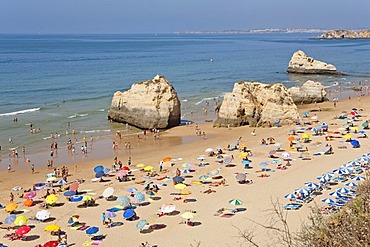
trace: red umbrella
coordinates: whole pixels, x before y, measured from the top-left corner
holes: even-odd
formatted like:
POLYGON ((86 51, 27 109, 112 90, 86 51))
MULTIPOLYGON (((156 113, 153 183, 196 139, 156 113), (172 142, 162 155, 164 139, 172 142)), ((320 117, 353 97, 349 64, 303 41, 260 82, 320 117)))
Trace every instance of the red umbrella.
POLYGON ((31 229, 29 226, 22 226, 18 228, 15 232, 16 235, 21 236, 22 236, 28 233, 31 229))
POLYGON ((121 169, 125 171, 129 171, 131 169, 127 166, 125 166, 121 169))
POLYGON ((73 182, 70 186, 69 190, 73 191, 77 191, 79 187, 79 183, 77 182, 73 182))
POLYGON ((53 241, 49 241, 44 244, 43 247, 57 247, 59 243, 58 241, 52 240, 53 241))

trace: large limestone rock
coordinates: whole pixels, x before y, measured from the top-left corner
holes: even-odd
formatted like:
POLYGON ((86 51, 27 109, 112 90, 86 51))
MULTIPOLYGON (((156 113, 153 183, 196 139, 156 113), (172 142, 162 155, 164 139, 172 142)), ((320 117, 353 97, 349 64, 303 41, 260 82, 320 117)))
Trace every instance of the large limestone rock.
POLYGON ((176 91, 169 81, 167 81, 165 77, 157 75, 154 79, 146 81, 134 83, 129 91, 122 92, 118 91, 114 93, 110 109, 108 115, 108 119, 116 122, 127 123, 130 125, 143 129, 149 129, 153 128, 164 129, 180 125, 180 115, 181 117, 180 103, 176 91))
POLYGON ((289 63, 287 71, 289 73, 313 74, 343 74, 339 72, 338 72, 335 66, 331 64, 327 64, 327 63, 316 60, 311 57, 307 56, 303 51, 299 50, 298 51, 294 53, 289 63))
POLYGON ((287 89, 290 94, 295 104, 307 104, 326 101, 328 100, 326 96, 328 94, 325 90, 325 88, 320 82, 316 81, 308 80, 300 87, 294 87, 287 89))
POLYGON ((352 31, 354 30, 332 30, 323 34, 318 37, 320 39, 369 39, 370 37, 370 30, 352 31))
POLYGON ((238 126, 246 125, 257 126, 266 126, 273 123, 279 119, 281 124, 290 124, 295 122, 299 116, 297 108, 285 86, 281 84, 274 84, 270 85, 256 82, 246 82, 240 81, 234 84, 233 92, 225 94, 224 98, 219 110, 218 117, 214 125, 215 127, 238 126))

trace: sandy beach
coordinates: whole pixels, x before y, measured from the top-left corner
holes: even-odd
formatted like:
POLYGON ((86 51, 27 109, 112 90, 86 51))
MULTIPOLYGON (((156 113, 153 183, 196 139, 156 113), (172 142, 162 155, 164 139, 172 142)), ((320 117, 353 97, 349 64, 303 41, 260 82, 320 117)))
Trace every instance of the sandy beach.
MULTIPOLYGON (((370 140, 353 135, 361 144, 361 148, 354 148, 340 135, 327 142, 324 135, 314 136, 312 131, 303 131, 310 134, 311 143, 303 143, 303 149, 308 149, 307 153, 311 159, 303 160, 298 157, 302 154, 294 148, 290 148, 288 139, 292 129, 307 128, 327 123, 330 132, 338 131, 347 121, 335 118, 344 113, 350 114, 352 108, 357 108, 362 117, 355 124, 362 130, 361 124, 368 118, 369 113, 367 107, 370 102, 370 97, 340 100, 335 108, 332 102, 299 106, 300 116, 309 111, 308 118, 302 118, 302 122, 312 122, 312 117, 316 116, 319 122, 312 125, 288 126, 266 128, 252 128, 248 126, 236 128, 213 128, 211 123, 202 123, 180 126, 161 133, 160 140, 154 140, 153 135, 124 137, 120 140, 116 138, 94 143, 91 158, 68 164, 69 172, 68 182, 83 178, 86 182, 80 183, 78 191, 95 197, 97 206, 82 208, 77 207, 83 202, 72 203, 68 201, 61 191, 58 195, 61 206, 49 208, 53 220, 45 222, 28 221, 27 225, 34 225, 28 235, 28 241, 16 240, 12 242, 6 238, 2 238, 1 242, 8 246, 34 246, 58 238, 43 230, 46 226, 52 224, 60 225, 62 230, 68 234, 68 245, 83 246, 91 246, 90 237, 82 230, 71 229, 67 220, 73 215, 79 215, 79 222, 84 222, 88 226, 96 226, 100 229, 98 233, 107 236, 100 242, 96 242, 100 246, 137 246, 146 241, 153 245, 164 246, 191 246, 200 240, 202 246, 237 246, 242 242, 235 227, 246 230, 252 226, 251 220, 265 224, 267 214, 266 210, 271 209, 271 200, 278 200, 284 205, 290 201, 283 197, 297 188, 304 187, 304 182, 318 182, 317 177, 361 156, 369 150, 370 140), (110 228, 104 227, 100 214, 117 205, 116 201, 108 201, 100 196, 107 187, 114 188, 113 196, 129 196, 127 189, 133 187, 145 193, 143 185, 137 182, 148 180, 147 173, 139 170, 138 165, 152 166, 158 175, 149 179, 159 186, 159 191, 151 197, 147 193, 144 205, 137 206, 135 210, 138 218, 132 221, 122 218, 123 210, 119 210, 112 220, 118 224, 110 228), (98 164, 111 169, 115 155, 126 166, 129 156, 132 160, 131 169, 134 180, 120 183, 113 172, 109 172, 105 182, 91 182, 95 175, 93 170, 98 164), (272 138, 281 145, 281 149, 289 152, 292 160, 286 170, 277 169, 278 165, 288 163, 280 157, 280 152, 276 153, 277 159, 268 158, 268 152, 278 149, 276 145, 261 145, 261 139, 272 138), (175 188, 170 178, 176 177, 176 169, 184 170, 184 163, 190 163, 189 167, 195 171, 180 175, 185 178, 186 190, 192 193, 188 195, 178 195, 181 191, 175 188), (251 159, 250 169, 245 169, 238 149, 229 152, 227 147, 239 141, 253 154, 247 158, 251 159), (119 142, 119 149, 116 153, 112 150, 112 157, 108 159, 99 159, 99 148, 112 149, 112 140, 119 142), (177 209, 170 215, 163 215, 154 220, 162 205, 168 203, 173 203, 177 209), (223 159, 208 156, 205 149, 219 147, 223 150, 223 159), (180 216, 189 211, 194 212, 193 227, 182 223, 185 219, 180 216), (234 176, 239 173, 246 173, 248 180, 253 180, 252 184, 239 184, 234 176), (154 222, 146 226, 143 231, 136 230, 136 224, 144 218, 154 222), (334 153, 329 155, 313 155, 322 152, 326 144, 331 145, 334 153), (164 172, 159 172, 159 162, 166 157, 172 157, 171 161, 163 163, 164 172), (206 183, 201 183, 198 178, 203 175, 218 174, 210 177, 206 183), (201 166, 198 158, 203 155, 209 165, 201 166), (232 198, 242 201, 241 205, 229 205, 232 198), (205 137, 196 135, 196 126, 205 133, 205 137), (228 166, 221 161, 228 157, 234 158, 228 166), (216 214, 220 208, 230 209, 224 214, 216 214), (131 142, 132 148, 128 150, 124 144, 127 140, 131 142), (267 168, 275 172, 258 172, 262 168, 267 168), (260 166, 260 162, 267 162, 267 167, 260 166), (241 209, 237 212, 231 213, 235 208, 241 209), (258 177, 264 173, 269 177, 258 177), (222 184, 224 178, 227 184, 222 184), (255 130, 255 135, 250 134, 255 130)), ((29 218, 36 215, 43 200, 38 191, 34 201, 39 203, 30 207, 24 206, 21 196, 24 189, 32 188, 33 183, 45 182, 45 175, 53 171, 42 165, 38 165, 33 175, 30 167, 25 169, 13 165, 14 172, 0 171, 1 204, 5 206, 9 203, 9 195, 13 187, 22 186, 22 191, 12 191, 15 196, 14 202, 18 204, 17 211, 25 210, 19 214, 29 218)), ((313 201, 304 205, 298 210, 288 211, 288 221, 292 231, 299 230, 302 223, 307 221, 311 205, 324 205, 321 200, 341 185, 337 185, 315 197, 313 201)), ((262 246, 272 237, 257 228, 256 239, 262 246)), ((0 217, 2 222, 10 214, 1 209, 0 217)), ((0 229, 2 236, 15 230, 0 229)), ((300 141, 302 132, 293 137, 300 141)), ((65 150, 60 150, 58 155, 64 155, 65 150)))

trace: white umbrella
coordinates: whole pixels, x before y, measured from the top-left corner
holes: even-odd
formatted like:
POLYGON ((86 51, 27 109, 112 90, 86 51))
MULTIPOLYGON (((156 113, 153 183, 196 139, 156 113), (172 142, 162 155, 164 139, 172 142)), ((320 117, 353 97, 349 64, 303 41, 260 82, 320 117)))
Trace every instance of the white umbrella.
POLYGON ((36 217, 37 219, 42 221, 46 220, 50 218, 51 214, 49 211, 45 210, 40 210, 42 211, 38 211, 36 214, 36 217))
POLYGON ((351 179, 357 181, 361 181, 365 180, 365 178, 360 176, 356 176, 351 179))
POLYGON ((307 194, 310 192, 305 188, 298 188, 300 189, 296 189, 295 191, 300 194, 307 194))
POLYGON ((114 192, 114 189, 111 187, 107 187, 109 188, 106 188, 103 192, 102 196, 105 198, 112 196, 114 192))
POLYGON ((282 158, 284 159, 288 159, 289 158, 291 154, 288 152, 283 152, 281 155, 282 158))
POLYGON ((335 191, 342 194, 347 194, 351 191, 349 189, 342 187, 343 188, 339 188, 335 191))
POLYGON ((176 207, 175 205, 171 203, 166 203, 168 204, 163 204, 161 207, 160 211, 163 213, 171 213, 175 211, 176 207))
POLYGON ((204 151, 208 153, 215 151, 214 150, 213 148, 212 148, 208 148, 204 151))

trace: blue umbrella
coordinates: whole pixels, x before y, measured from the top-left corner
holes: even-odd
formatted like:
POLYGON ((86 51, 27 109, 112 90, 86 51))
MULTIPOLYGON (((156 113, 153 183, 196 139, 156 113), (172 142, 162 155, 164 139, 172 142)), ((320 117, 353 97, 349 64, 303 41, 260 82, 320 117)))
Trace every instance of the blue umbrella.
POLYGON ((94 168, 94 172, 96 173, 100 171, 103 171, 104 169, 104 167, 100 165, 101 166, 97 166, 94 168))
POLYGON ((144 194, 141 192, 137 192, 134 196, 135 200, 140 203, 141 202, 145 201, 145 194, 144 194))
POLYGON ((179 176, 175 176, 174 178, 173 176, 173 181, 178 182, 176 183, 180 183, 184 181, 185 179, 179 176))
POLYGON ((296 189, 295 191, 300 194, 307 194, 310 192, 305 188, 298 188, 300 189, 296 189))
POLYGON ((130 205, 130 198, 126 196, 119 196, 116 201, 118 205, 123 206, 121 207, 126 207, 130 205))
POLYGON ((57 183, 58 185, 62 185, 67 183, 67 181, 63 179, 61 181, 60 179, 57 183))
POLYGON ((90 235, 95 234, 99 231, 99 228, 94 226, 92 227, 91 227, 86 230, 86 234, 90 235))
POLYGON ((329 198, 325 198, 320 201, 331 204, 335 203, 335 201, 329 198))
POLYGON ((365 178, 360 176, 359 176, 352 177, 352 180, 358 181, 362 181, 366 179, 365 178))
POLYGON ((138 190, 137 189, 132 187, 133 188, 128 188, 126 191, 130 193, 134 193, 138 190))
POLYGON ((291 199, 295 199, 296 197, 296 195, 292 194, 288 194, 284 196, 284 198, 291 199))
POLYGON ((107 218, 112 218, 116 217, 116 214, 115 213, 110 211, 106 211, 105 216, 107 218))
POLYGON ((68 197, 71 196, 76 195, 76 191, 68 191, 63 194, 63 195, 68 197))
POLYGON ((360 144, 358 140, 351 140, 350 142, 353 147, 355 148, 360 146, 360 144))
POLYGON ((103 172, 106 174, 111 171, 110 170, 109 168, 108 168, 104 168, 103 172))
POLYGON ((268 166, 268 163, 266 162, 262 162, 261 161, 260 166, 268 166))
POLYGON ((135 215, 135 211, 132 209, 128 209, 124 211, 123 216, 124 219, 129 219, 135 215))
POLYGON ((341 193, 337 192, 332 192, 328 194, 331 196, 338 197, 342 197, 343 195, 341 193))
POLYGON ((104 176, 105 175, 104 171, 98 171, 95 175, 96 178, 100 178, 104 176))
POLYGON ((82 201, 83 197, 84 196, 78 195, 73 196, 71 198, 71 202, 78 202, 82 201))
POLYGON ((145 220, 141 220, 137 222, 136 227, 138 230, 142 231, 145 226, 147 225, 147 221, 145 220))
POLYGON ((356 183, 352 182, 348 182, 344 185, 351 187, 357 187, 358 185, 356 183))
POLYGON ((351 191, 350 190, 344 187, 340 188, 339 188, 335 191, 342 194, 347 194, 351 191))
POLYGON ((243 160, 242 163, 244 165, 249 165, 251 162, 248 160, 243 160))
POLYGON ((14 214, 10 214, 9 216, 5 218, 4 223, 9 225, 13 223, 15 220, 17 216, 14 214))
POLYGON ((319 187, 319 185, 315 183, 310 182, 306 182, 305 185, 311 188, 314 188, 315 189, 319 187))

